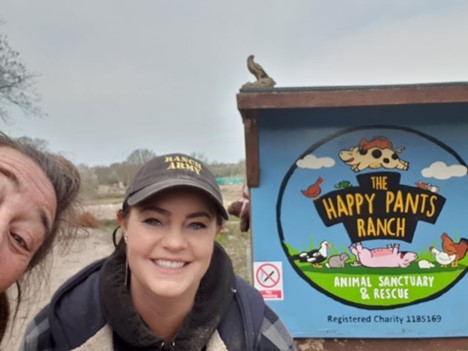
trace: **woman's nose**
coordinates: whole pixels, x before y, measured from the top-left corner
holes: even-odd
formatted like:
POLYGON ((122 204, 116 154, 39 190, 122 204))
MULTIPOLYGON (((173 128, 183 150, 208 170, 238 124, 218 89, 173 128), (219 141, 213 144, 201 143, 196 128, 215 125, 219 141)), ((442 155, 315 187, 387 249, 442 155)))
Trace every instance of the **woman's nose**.
POLYGON ((170 228, 172 229, 168 231, 164 237, 164 246, 169 249, 175 250, 179 250, 185 248, 186 246, 186 240, 183 231, 179 228, 170 228))

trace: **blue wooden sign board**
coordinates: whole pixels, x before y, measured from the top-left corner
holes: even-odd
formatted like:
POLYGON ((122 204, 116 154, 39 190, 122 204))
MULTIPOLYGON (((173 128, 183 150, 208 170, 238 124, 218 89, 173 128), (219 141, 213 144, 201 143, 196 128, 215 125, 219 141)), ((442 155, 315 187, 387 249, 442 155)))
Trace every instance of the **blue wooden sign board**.
POLYGON ((295 337, 349 338, 411 338, 468 336, 467 272, 468 260, 468 102, 453 103, 408 104, 261 109, 257 111, 259 184, 251 189, 254 279, 267 301, 285 322, 295 337))

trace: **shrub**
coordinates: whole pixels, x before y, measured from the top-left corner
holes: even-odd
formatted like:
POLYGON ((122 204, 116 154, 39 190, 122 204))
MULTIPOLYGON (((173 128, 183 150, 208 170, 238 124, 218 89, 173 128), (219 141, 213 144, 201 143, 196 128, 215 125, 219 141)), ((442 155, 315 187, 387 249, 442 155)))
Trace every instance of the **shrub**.
POLYGON ((77 216, 77 226, 87 228, 97 228, 98 224, 97 220, 91 213, 87 212, 83 212, 77 216))

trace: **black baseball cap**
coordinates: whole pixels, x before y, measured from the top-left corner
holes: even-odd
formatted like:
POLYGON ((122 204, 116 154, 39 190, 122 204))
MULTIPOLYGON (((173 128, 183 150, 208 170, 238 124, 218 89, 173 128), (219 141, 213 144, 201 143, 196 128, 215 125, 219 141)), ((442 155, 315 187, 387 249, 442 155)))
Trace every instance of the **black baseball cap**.
POLYGON ((215 177, 207 167, 200 161, 187 155, 179 153, 174 153, 155 157, 144 165, 134 176, 127 189, 124 200, 124 205, 133 206, 154 195, 163 190, 175 187, 183 186, 192 187, 203 191, 215 202, 224 219, 228 219, 228 214, 223 204, 222 195, 218 184, 215 177))

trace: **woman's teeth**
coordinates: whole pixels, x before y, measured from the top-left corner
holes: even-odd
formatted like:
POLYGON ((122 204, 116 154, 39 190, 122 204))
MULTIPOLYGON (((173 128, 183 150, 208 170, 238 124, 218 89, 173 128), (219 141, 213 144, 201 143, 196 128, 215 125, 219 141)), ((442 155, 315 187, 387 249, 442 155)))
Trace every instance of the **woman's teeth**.
POLYGON ((185 264, 185 262, 179 261, 158 260, 157 260, 156 259, 155 263, 160 266, 166 268, 182 268, 185 264))

